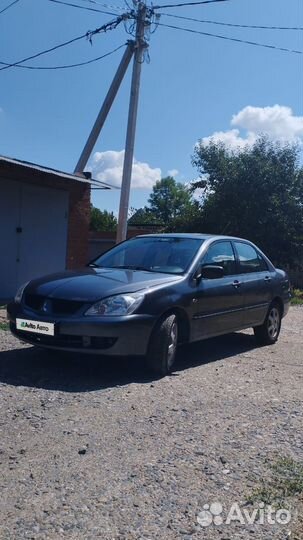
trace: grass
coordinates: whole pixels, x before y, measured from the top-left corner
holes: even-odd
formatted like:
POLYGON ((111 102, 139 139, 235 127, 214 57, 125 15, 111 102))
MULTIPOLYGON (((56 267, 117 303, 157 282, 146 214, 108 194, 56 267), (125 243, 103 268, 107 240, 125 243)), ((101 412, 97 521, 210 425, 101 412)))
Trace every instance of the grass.
POLYGON ((8 322, 3 321, 5 322, 0 321, 0 330, 4 330, 5 331, 9 329, 9 325, 8 322))
POLYGON ((263 479, 261 485, 256 489, 252 493, 248 498, 248 503, 263 502, 268 505, 281 504, 287 504, 287 499, 303 494, 303 462, 299 462, 287 457, 278 458, 273 464, 270 465, 270 474, 268 479, 263 479))
POLYGON ((263 503, 277 510, 283 508, 291 511, 292 518, 290 535, 293 540, 302 540, 303 520, 303 463, 295 460, 289 457, 281 457, 269 465, 269 474, 267 480, 265 475, 259 487, 252 492, 251 496, 246 499, 249 504, 263 503))
MULTIPOLYGON (((3 321, 3 318, 0 318, 0 330, 4 330, 5 331, 9 329, 9 325, 7 321, 4 319, 3 321)), ((0 305, 0 310, 5 310, 7 306, 5 305, 0 305)))
POLYGON ((291 304, 292 305, 302 305, 303 303, 303 290, 299 289, 293 289, 292 293, 291 304))
MULTIPOLYGON (((0 320, 0 330, 5 330, 5 331, 9 329, 9 325, 7 321, 2 319, 1 317, 0 320)), ((7 306, 5 305, 0 305, 0 310, 5 310, 7 306)))

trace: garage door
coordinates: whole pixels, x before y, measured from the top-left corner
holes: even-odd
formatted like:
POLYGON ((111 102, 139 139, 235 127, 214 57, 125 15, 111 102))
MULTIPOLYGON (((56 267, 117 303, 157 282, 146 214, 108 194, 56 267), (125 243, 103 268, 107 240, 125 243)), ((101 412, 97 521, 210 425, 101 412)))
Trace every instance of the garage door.
POLYGON ((5 232, 1 237, 0 245, 1 253, 6 253, 0 264, 0 299, 11 298, 20 284, 41 275, 64 269, 66 262, 67 236, 68 206, 68 192, 64 191, 15 182, 6 182, 3 190, 1 181, 0 214, 0 230, 5 232))
POLYGON ((16 228, 19 223, 20 199, 20 185, 16 182, 9 182, 0 181, 0 269, 0 301, 14 294, 17 284, 17 263, 16 263, 18 248, 18 236, 16 232, 16 228))

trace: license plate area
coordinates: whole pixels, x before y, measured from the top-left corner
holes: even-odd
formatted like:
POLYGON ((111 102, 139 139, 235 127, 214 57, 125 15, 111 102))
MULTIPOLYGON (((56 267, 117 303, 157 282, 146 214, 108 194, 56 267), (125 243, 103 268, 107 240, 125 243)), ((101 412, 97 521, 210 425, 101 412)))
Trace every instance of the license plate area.
POLYGON ((43 321, 38 321, 16 318, 16 329, 19 330, 32 333, 53 336, 55 335, 55 324, 43 321))

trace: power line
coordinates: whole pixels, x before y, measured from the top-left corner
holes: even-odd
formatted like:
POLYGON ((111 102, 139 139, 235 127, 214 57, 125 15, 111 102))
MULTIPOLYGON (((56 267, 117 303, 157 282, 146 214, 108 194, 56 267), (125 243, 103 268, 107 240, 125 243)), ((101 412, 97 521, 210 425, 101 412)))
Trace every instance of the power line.
POLYGON ((117 13, 106 11, 100 10, 100 9, 85 7, 87 6, 82 6, 75 4, 66 2, 62 0, 48 0, 51 2, 60 4, 76 8, 104 14, 111 15, 117 15, 117 13))
POLYGON ((0 15, 1 14, 7 10, 15 4, 21 0, 14 0, 14 1, 10 3, 10 4, 0 11, 0 15))
POLYGON ((93 0, 78 0, 80 1, 92 4, 96 4, 95 5, 111 9, 115 9, 119 10, 124 11, 124 8, 121 6, 119 6, 111 4, 107 4, 103 3, 93 0))
POLYGON ((219 35, 187 28, 159 23, 159 26, 183 31, 191 33, 198 34, 210 37, 214 37, 220 39, 241 43, 247 44, 260 47, 278 50, 285 52, 293 53, 298 54, 303 54, 303 51, 297 50, 266 44, 231 37, 219 35))
POLYGON ((238 28, 253 29, 257 29, 280 30, 302 31, 303 27, 294 27, 272 26, 250 25, 237 24, 215 21, 211 20, 199 19, 171 14, 166 13, 162 13, 161 16, 164 16, 179 19, 191 21, 200 23, 204 23, 223 26, 238 28))
POLYGON ((118 6, 110 4, 106 4, 99 2, 95 0, 78 0, 80 1, 88 3, 97 5, 108 8, 119 9, 124 9, 120 6, 118 6))
MULTIPOLYGON (((56 70, 72 68, 78 67, 90 64, 96 62, 109 56, 113 54, 122 48, 126 46, 123 44, 109 52, 103 55, 90 60, 73 64, 68 65, 54 66, 34 66, 20 65, 16 65, 15 67, 24 69, 35 70, 56 70)), ((11 65, 4 62, 0 62, 0 64, 11 67, 11 65)))
POLYGON ((210 4, 220 2, 230 1, 228 0, 204 0, 202 1, 188 2, 175 4, 163 5, 153 6, 153 10, 154 9, 171 8, 176 7, 191 6, 205 4, 210 4))
POLYGON ((115 28, 124 20, 125 16, 119 16, 114 20, 107 23, 98 28, 93 31, 89 31, 83 34, 72 39, 35 54, 16 62, 7 64, 4 67, 0 68, 0 71, 3 70, 23 64, 25 62, 46 54, 53 51, 83 39, 85 38, 91 40, 93 35, 110 30, 115 28))
POLYGON ((65 42, 62 43, 53 47, 40 52, 35 54, 16 62, 6 64, 4 68, 0 68, 0 72, 2 70, 8 69, 10 67, 14 67, 27 61, 38 57, 63 47, 87 37, 87 33, 86 33, 82 35, 65 42))

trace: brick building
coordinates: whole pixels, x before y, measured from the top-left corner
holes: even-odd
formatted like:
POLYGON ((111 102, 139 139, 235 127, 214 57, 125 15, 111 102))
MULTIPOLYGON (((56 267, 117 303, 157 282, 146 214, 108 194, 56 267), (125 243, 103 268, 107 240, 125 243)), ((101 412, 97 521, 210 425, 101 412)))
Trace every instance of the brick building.
POLYGON ((88 234, 89 230, 91 181, 85 178, 25 162, 0 156, 0 303, 10 299, 21 284, 40 275, 62 270, 76 268, 85 264, 88 259, 88 234))

